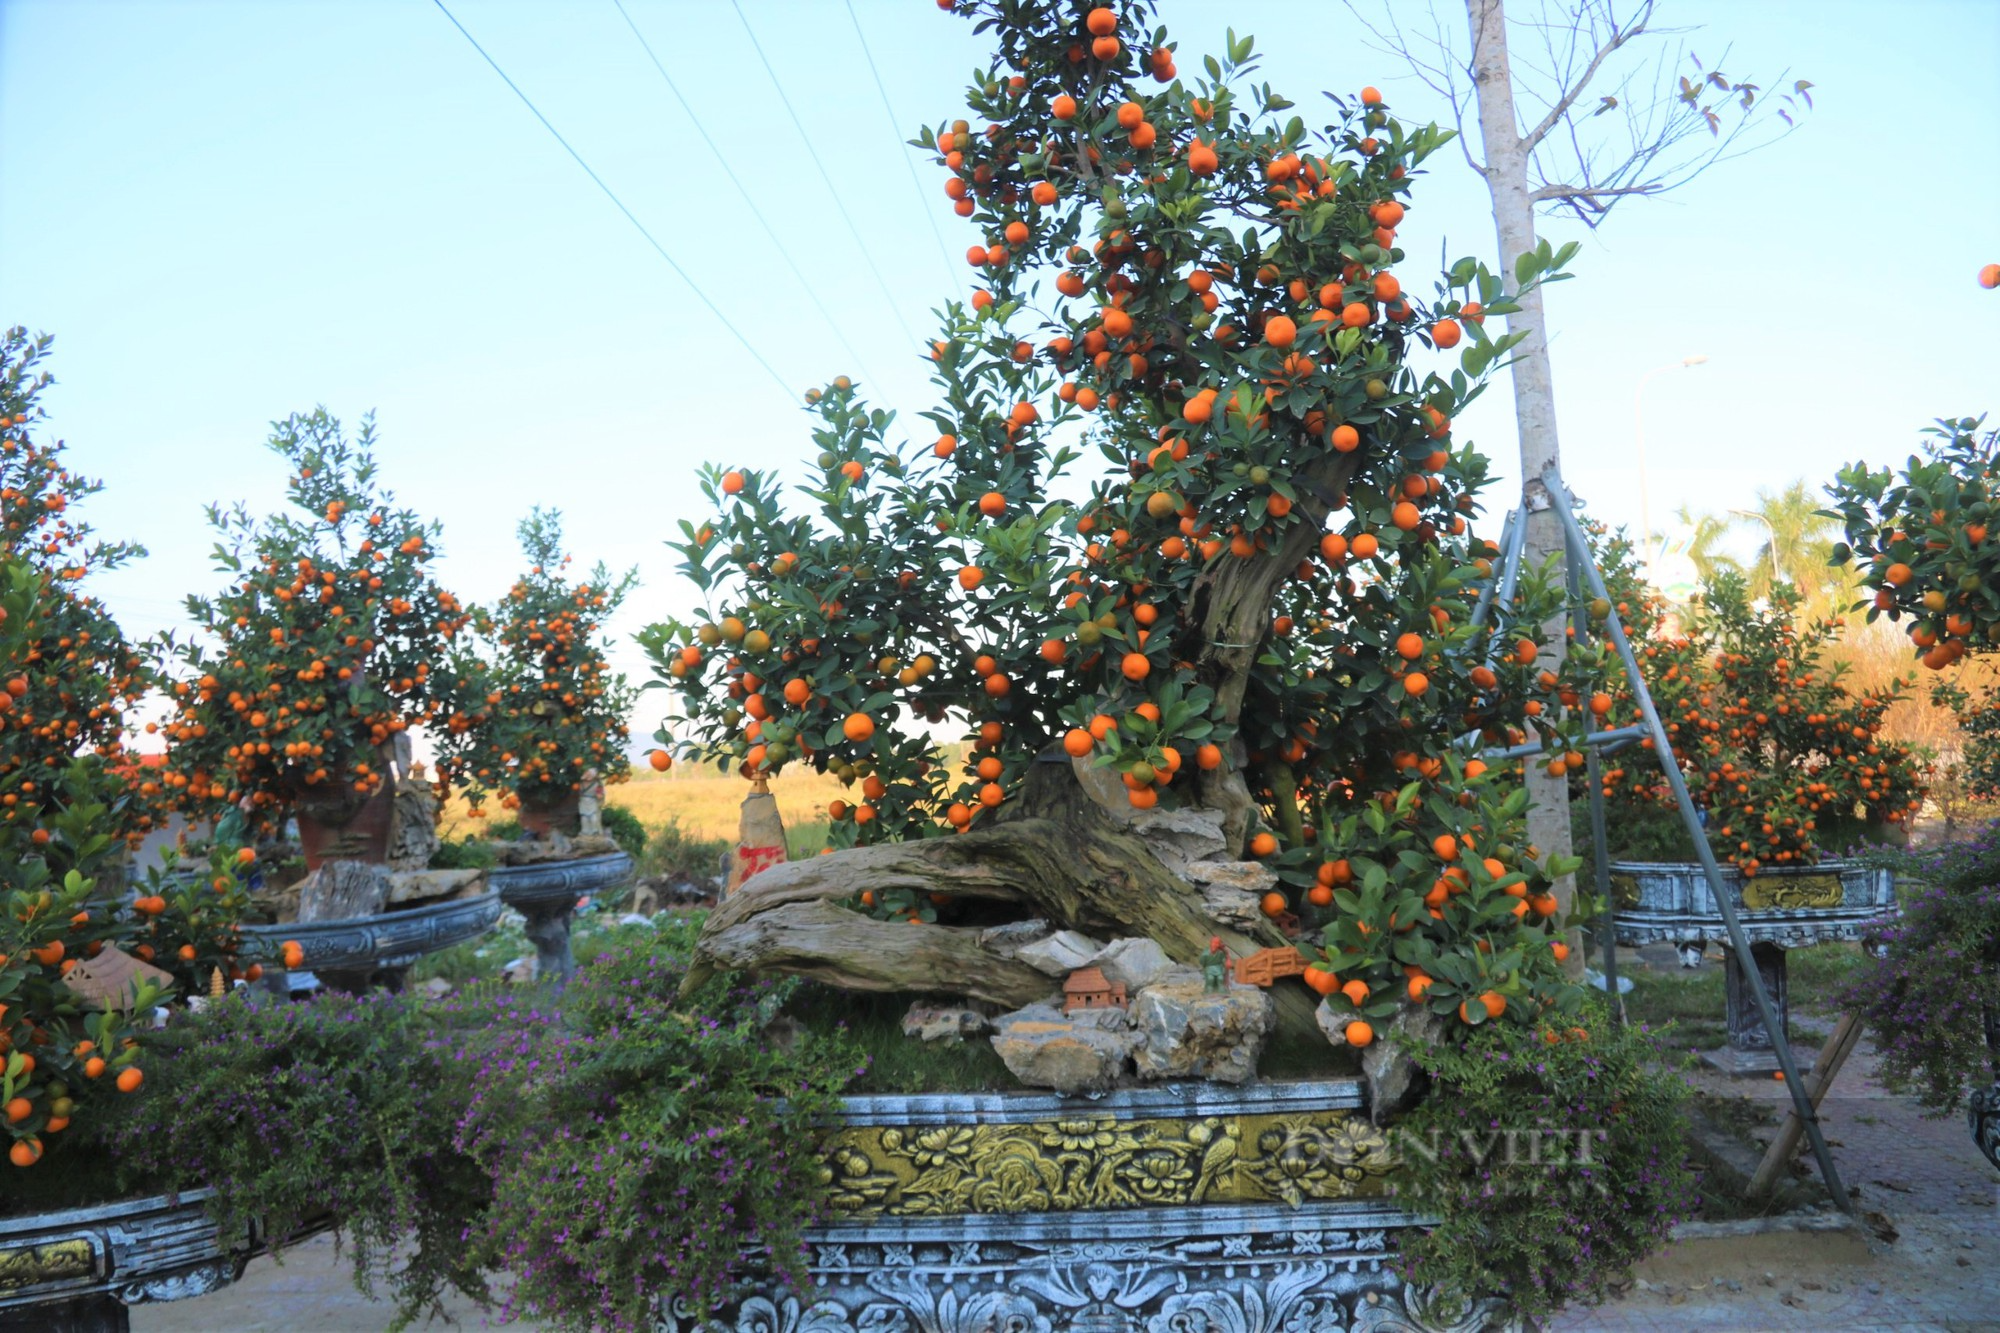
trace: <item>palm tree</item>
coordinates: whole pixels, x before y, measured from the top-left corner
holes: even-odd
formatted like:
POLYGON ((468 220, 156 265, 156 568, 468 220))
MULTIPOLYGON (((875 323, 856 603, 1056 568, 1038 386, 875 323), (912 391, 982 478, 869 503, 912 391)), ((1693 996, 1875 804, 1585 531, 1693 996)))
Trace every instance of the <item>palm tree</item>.
POLYGON ((1822 615, 1845 606, 1853 600, 1855 579, 1849 568, 1834 569, 1829 562, 1840 533, 1838 522, 1821 512, 1825 500, 1803 480, 1795 481, 1776 493, 1760 489, 1755 509, 1729 511, 1743 520, 1761 526, 1767 535, 1748 571, 1751 594, 1767 598, 1777 580, 1792 584, 1804 595, 1803 607, 1808 613, 1822 615))
POLYGON ((1741 565, 1734 557, 1716 548, 1735 525, 1724 517, 1706 513, 1696 514, 1688 504, 1682 504, 1675 511, 1675 520, 1688 531, 1687 554, 1695 566, 1700 580, 1706 582, 1721 569, 1739 570, 1741 565))

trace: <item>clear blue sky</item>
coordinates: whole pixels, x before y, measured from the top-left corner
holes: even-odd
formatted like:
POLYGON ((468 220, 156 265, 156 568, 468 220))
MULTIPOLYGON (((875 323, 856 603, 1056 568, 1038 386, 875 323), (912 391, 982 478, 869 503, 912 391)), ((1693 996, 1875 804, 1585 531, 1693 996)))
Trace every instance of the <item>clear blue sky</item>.
MULTIPOLYGON (((110 482, 87 512, 105 533, 147 543, 153 556, 102 587, 131 630, 177 626, 183 593, 216 587, 200 507, 211 499, 273 504, 282 478, 262 444, 270 419, 320 402, 349 419, 377 410, 389 483, 445 523, 443 576, 462 596, 493 598, 513 576, 513 522, 537 501, 566 510, 579 558, 640 565, 645 582, 620 630, 691 604, 658 543, 699 503, 690 475, 700 459, 783 466, 809 447, 796 402, 760 371, 427 0, 149 4, 8 0, 0 6, 0 318, 58 335, 50 409, 77 466, 110 482)), ((2000 259, 2000 8, 1988 0, 1663 0, 1662 13, 1705 58, 1770 84, 1782 68, 1813 80, 1819 109, 1786 141, 1663 200, 1622 205, 1550 296, 1562 436, 1571 484, 1604 516, 1636 519, 1632 390, 1646 369, 1702 352, 1710 364, 1654 380, 1645 407, 1656 522, 1678 501, 1720 510, 1801 475, 1821 481, 1846 459, 1900 459, 1932 416, 1993 408, 2000 375, 2000 297, 1974 285, 1978 265, 2000 259)), ((918 162, 919 197, 844 6, 834 0, 745 6, 807 130, 798 134, 727 4, 628 0, 628 7, 867 364, 864 377, 780 260, 609 1, 457 0, 452 9, 796 389, 853 372, 910 422, 928 389, 897 315, 923 338, 938 300, 970 285, 954 256, 968 244, 932 166, 918 162), (885 297, 813 166, 823 163, 887 285, 885 297)), ((1405 120, 1444 113, 1335 3, 1161 0, 1185 70, 1231 26, 1258 35, 1270 82, 1308 107, 1320 89, 1380 85, 1405 120)), ((903 132, 960 115, 962 85, 984 56, 970 25, 920 0, 854 0, 903 132)), ((1487 254, 1494 244, 1481 188, 1455 153, 1443 153, 1403 233, 1413 256, 1487 254)), ((1466 424, 1505 468, 1514 446, 1504 382, 1466 424)))

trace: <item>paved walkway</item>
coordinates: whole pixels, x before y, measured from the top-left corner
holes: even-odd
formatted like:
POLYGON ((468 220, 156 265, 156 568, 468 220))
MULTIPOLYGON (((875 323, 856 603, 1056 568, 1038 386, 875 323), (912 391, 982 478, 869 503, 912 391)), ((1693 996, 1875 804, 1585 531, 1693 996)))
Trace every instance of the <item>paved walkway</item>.
MULTIPOLYGON (((1680 1241, 1638 1269, 1638 1282, 1624 1298, 1597 1309, 1566 1312, 1551 1325, 1560 1330, 1647 1333, 1686 1330, 2000 1330, 2000 1174, 1974 1149, 1962 1113, 1940 1120, 1924 1119, 1912 1104, 1885 1091, 1875 1078, 1876 1052, 1864 1039, 1841 1071, 1821 1110, 1823 1129, 1842 1180, 1865 1213, 1882 1215, 1898 1234, 1893 1244, 1872 1243, 1852 1233, 1789 1233, 1680 1241)), ((1735 1079, 1704 1069, 1693 1080, 1708 1091, 1753 1097, 1769 1103, 1780 1118, 1790 1106, 1789 1093, 1776 1079, 1735 1079)), ((1768 1144, 1776 1126, 1754 1132, 1768 1144)), ((1811 1152, 1802 1148, 1800 1160, 1811 1170, 1811 1152)))

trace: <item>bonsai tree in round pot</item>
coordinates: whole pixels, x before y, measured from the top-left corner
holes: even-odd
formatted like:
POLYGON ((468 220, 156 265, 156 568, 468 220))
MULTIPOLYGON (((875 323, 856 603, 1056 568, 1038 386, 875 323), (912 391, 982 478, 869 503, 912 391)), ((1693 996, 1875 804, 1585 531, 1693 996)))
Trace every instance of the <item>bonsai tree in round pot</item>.
MULTIPOLYGON (((1745 876, 1837 858, 1861 844, 1901 840, 1922 802, 1923 780, 1921 760, 1912 747, 1883 735, 1885 716, 1903 693, 1902 682, 1864 693, 1851 690, 1828 652, 1838 638, 1840 621, 1800 623, 1798 590, 1778 583, 1763 604, 1753 603, 1742 575, 1724 570, 1703 585, 1684 624, 1670 628, 1654 606, 1645 607, 1639 654, 1650 688, 1719 858, 1734 863, 1745 876)), ((1687 861, 1694 853, 1656 763, 1646 758, 1608 766, 1603 779, 1609 814, 1628 844, 1622 860, 1687 861)), ((1629 683, 1620 674, 1601 700, 1606 720, 1616 726, 1640 717, 1629 683)), ((1635 586, 1627 602, 1645 601, 1635 586)))
POLYGON ((394 738, 414 728, 454 722, 440 707, 463 671, 454 649, 471 615, 429 572, 440 527, 403 506, 378 482, 372 417, 351 441, 338 420, 321 408, 275 423, 269 445, 288 465, 287 495, 294 511, 257 519, 242 505, 210 508, 218 568, 229 576, 228 588, 213 597, 190 596, 188 610, 201 634, 180 650, 188 673, 172 687, 173 714, 165 725, 173 777, 192 812, 243 804, 258 821, 275 825, 294 814, 309 866, 326 859, 382 860, 390 830, 394 738))
POLYGON ((571 556, 564 551, 561 514, 537 507, 516 529, 528 567, 494 609, 477 611, 478 631, 493 647, 489 671, 466 682, 485 715, 481 725, 448 734, 443 745, 477 801, 489 790, 499 790, 501 806, 516 812, 524 830, 539 837, 555 831, 573 837, 579 832, 579 796, 591 785, 621 781, 631 768, 626 751, 634 690, 608 665, 603 627, 637 583, 636 570, 615 575, 601 562, 580 579, 570 575, 571 556))

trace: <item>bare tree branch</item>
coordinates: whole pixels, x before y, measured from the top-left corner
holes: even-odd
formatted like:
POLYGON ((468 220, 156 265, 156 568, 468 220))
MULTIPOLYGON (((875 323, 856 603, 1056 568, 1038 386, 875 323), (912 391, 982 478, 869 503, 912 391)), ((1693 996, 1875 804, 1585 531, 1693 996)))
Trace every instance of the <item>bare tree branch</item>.
POLYGON ((1555 200, 1595 199, 1606 197, 1655 194, 1661 192, 1662 186, 1652 183, 1618 187, 1602 186, 1578 186, 1558 184, 1544 186, 1531 193, 1531 199, 1536 202, 1555 200))
POLYGON ((1615 28, 1610 38, 1599 45, 1578 78, 1564 87, 1544 117, 1524 137, 1524 145, 1531 152, 1543 141, 1554 127, 1565 118, 1608 58, 1631 41, 1644 33, 1653 8, 1652 0, 1646 0, 1635 19, 1621 27, 1615 28))

